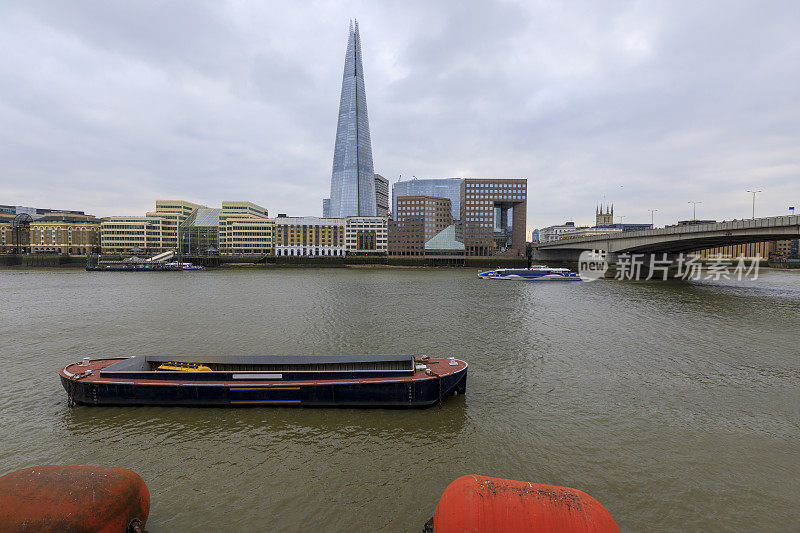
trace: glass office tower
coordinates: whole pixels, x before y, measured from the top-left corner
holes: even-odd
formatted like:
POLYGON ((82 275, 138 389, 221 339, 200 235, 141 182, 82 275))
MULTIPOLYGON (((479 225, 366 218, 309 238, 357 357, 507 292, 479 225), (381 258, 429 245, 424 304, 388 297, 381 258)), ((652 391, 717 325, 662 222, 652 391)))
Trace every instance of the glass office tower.
POLYGON ((376 201, 374 172, 361 53, 360 37, 357 23, 351 22, 344 69, 332 171, 329 216, 333 218, 343 218, 349 216, 376 216, 376 201))
POLYGON ((458 220, 461 218, 460 199, 460 193, 462 178, 418 179, 414 178, 410 180, 395 182, 392 186, 392 214, 397 213, 397 198, 405 196, 427 196, 443 198, 448 198, 451 202, 451 212, 453 220, 458 220))

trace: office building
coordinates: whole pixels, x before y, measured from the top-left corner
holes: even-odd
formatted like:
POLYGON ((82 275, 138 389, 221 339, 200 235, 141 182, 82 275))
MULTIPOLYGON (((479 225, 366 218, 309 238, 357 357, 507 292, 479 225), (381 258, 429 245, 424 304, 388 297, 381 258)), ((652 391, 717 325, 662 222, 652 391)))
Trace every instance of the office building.
POLYGON ((161 244, 162 224, 162 218, 149 213, 147 216, 117 216, 104 218, 100 225, 101 239, 101 254, 152 255, 156 255, 164 251, 161 244))
POLYGON ((526 241, 527 179, 477 178, 465 178, 461 185, 461 222, 463 227, 466 252, 467 256, 492 256, 499 255, 513 257, 525 256, 526 241))
POLYGON ((178 248, 178 228, 197 208, 207 208, 205 206, 182 200, 156 200, 156 211, 145 215, 149 217, 154 216, 161 219, 161 238, 160 247, 162 251, 173 250, 178 248))
POLYGON ((389 180, 378 174, 375 174, 376 211, 378 217, 388 217, 389 199, 389 180))
POLYGON ((127 254, 151 256, 173 250, 189 255, 254 255, 271 254, 274 248, 274 221, 268 218, 267 209, 251 202, 237 201, 224 201, 221 208, 212 208, 180 200, 157 200, 155 212, 150 212, 143 216, 118 216, 105 218, 100 226, 102 254, 127 254))
POLYGON ((323 213, 322 217, 325 218, 330 218, 330 198, 326 198, 324 199, 323 200, 323 206, 322 213, 323 213))
POLYGON ((222 210, 218 208, 201 207, 196 209, 179 225, 178 232, 179 248, 182 255, 219 255, 219 231, 220 221, 219 217, 222 210))
POLYGON ((239 202, 223 201, 221 211, 219 215, 219 253, 223 256, 274 255, 275 220, 269 218, 267 209, 249 202, 239 202))
POLYGON ((114 216, 103 219, 100 228, 101 250, 103 254, 118 254, 155 255, 165 251, 178 249, 178 230, 180 225, 197 209, 206 207, 194 203, 182 200, 156 200, 156 211, 147 213, 143 216, 114 216))
POLYGON ((424 196, 404 196, 395 198, 396 210, 393 214, 393 219, 389 221, 389 244, 388 249, 389 255, 398 256, 424 256, 426 242, 454 223, 451 214, 451 201, 447 198, 424 196))
POLYGON ((342 218, 296 217, 288 217, 284 215, 279 215, 275 220, 275 255, 280 256, 345 256, 345 230, 346 220, 342 218))
POLYGON ((347 217, 345 223, 345 249, 346 255, 387 255, 388 228, 387 218, 383 217, 347 217))
POLYGON ((377 216, 374 170, 361 53, 361 44, 358 23, 354 26, 351 22, 345 61, 335 144, 331 182, 329 216, 335 218, 344 218, 350 216, 377 216))
POLYGON ((451 216, 453 220, 459 220, 461 216, 461 201, 460 201, 462 178, 420 179, 414 178, 410 180, 398 181, 392 185, 392 214, 394 215, 397 210, 397 200, 399 197, 420 196, 443 198, 449 199, 451 203, 451 216))

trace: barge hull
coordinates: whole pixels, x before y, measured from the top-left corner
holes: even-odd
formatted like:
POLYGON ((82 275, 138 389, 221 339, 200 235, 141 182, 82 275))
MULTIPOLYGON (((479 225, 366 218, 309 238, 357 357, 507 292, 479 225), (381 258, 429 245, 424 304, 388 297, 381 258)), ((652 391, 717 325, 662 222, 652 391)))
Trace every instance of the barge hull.
POLYGON ((427 407, 437 403, 446 396, 466 393, 467 368, 465 363, 462 369, 438 378, 434 375, 423 378, 324 382, 241 382, 211 383, 194 380, 177 383, 148 383, 143 380, 73 380, 61 373, 61 382, 73 402, 83 405, 116 406, 197 406, 236 407, 249 406, 340 407, 427 407))

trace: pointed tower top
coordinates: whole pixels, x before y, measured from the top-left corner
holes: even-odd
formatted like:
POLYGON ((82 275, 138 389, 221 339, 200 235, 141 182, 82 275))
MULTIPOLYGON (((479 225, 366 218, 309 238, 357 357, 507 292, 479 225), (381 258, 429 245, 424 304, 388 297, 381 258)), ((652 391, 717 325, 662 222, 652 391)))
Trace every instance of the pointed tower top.
POLYGON ((374 172, 361 51, 359 28, 357 19, 351 19, 345 58, 341 92, 331 180, 330 217, 341 218, 348 216, 375 216, 377 210, 376 201, 374 172))

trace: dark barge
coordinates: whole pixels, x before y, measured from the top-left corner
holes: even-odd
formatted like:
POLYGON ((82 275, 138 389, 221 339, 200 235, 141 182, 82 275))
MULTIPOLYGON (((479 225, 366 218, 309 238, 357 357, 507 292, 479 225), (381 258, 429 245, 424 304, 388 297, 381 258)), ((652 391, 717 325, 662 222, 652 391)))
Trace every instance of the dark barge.
POLYGON ((277 406, 424 407, 439 403, 446 396, 466 392, 467 363, 454 358, 436 359, 406 355, 367 356, 347 355, 343 356, 219 356, 213 357, 143 356, 126 358, 85 360, 63 367, 59 373, 70 402, 85 405, 277 406))
POLYGON ((85 268, 88 271, 100 272, 105 271, 125 271, 148 272, 181 271, 184 269, 181 264, 177 263, 145 262, 147 261, 126 261, 107 261, 99 262, 95 265, 91 265, 87 264, 85 268))

